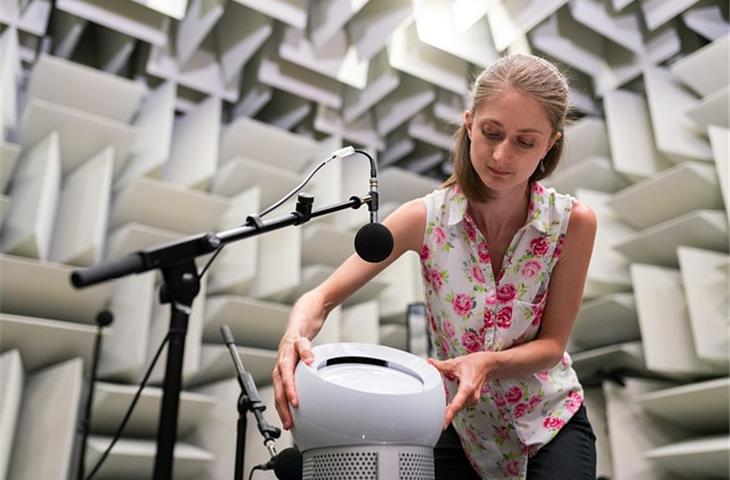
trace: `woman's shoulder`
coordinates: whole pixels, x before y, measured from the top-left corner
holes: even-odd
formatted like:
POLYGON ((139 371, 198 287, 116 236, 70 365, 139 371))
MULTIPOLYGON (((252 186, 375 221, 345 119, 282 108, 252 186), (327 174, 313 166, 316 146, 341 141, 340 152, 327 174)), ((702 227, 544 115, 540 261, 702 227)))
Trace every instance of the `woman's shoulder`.
POLYGON ((560 208, 567 206, 571 206, 576 200, 576 198, 569 194, 560 192, 552 186, 544 186, 541 184, 536 182, 534 188, 543 198, 543 202, 548 205, 560 208))
POLYGON ((591 215, 595 215, 592 209, 572 195, 568 193, 563 193, 558 191, 553 187, 546 187, 540 186, 537 188, 541 189, 542 203, 543 208, 549 211, 543 212, 556 221, 558 216, 564 218, 570 216, 570 218, 579 217, 577 221, 581 221, 589 220, 591 215), (580 219, 585 217, 585 220, 580 219))
POLYGON ((573 198, 568 230, 570 231, 575 230, 591 230, 595 231, 597 224, 597 217, 594 211, 591 207, 577 199, 573 198))
POLYGON ((429 215, 442 216, 447 213, 452 205, 458 204, 462 201, 463 195, 455 185, 450 186, 440 187, 422 197, 422 201, 426 205, 429 215))
POLYGON ((449 197, 453 197, 454 192, 458 190, 457 187, 453 186, 441 186, 433 190, 422 197, 423 199, 427 201, 431 199, 442 202, 446 201, 449 197))
POLYGON ((586 235, 590 236, 595 233, 597 221, 596 215, 592 208, 570 194, 558 192, 554 187, 543 187, 538 184, 535 189, 540 196, 539 208, 543 211, 537 213, 544 223, 546 228, 553 226, 559 230, 558 234, 569 234, 574 237, 586 235), (582 233, 574 233, 578 230, 582 233))

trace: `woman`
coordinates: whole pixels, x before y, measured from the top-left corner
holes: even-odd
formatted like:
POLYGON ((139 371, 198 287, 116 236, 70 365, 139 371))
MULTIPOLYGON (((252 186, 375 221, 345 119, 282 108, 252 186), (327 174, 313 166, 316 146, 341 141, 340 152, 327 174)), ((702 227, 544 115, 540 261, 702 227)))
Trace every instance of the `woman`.
POLYGON ((321 285, 301 297, 294 305, 273 374, 277 410, 285 428, 293 427, 289 406, 298 406, 292 373, 298 360, 312 364, 311 342, 331 310, 407 250, 419 251, 424 275, 427 315, 436 358, 428 361, 445 376, 448 401, 443 434, 435 449, 436 477, 447 479, 491 478, 568 479, 595 478, 595 439, 582 404, 583 392, 565 348, 580 305, 596 229, 596 218, 592 210, 573 198, 542 187, 538 181, 553 172, 562 154, 564 125, 568 111, 568 87, 564 78, 551 63, 530 55, 510 55, 499 60, 480 74, 473 87, 471 103, 457 132, 452 157, 455 172, 442 189, 403 205, 383 222, 393 233, 396 247, 387 260, 371 265, 352 255, 321 285))

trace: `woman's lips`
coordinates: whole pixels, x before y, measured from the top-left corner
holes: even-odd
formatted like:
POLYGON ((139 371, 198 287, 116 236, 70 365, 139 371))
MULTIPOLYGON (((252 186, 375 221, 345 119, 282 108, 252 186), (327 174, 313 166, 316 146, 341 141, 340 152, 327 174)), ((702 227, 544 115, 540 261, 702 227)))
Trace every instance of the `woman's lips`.
POLYGON ((487 167, 491 174, 498 176, 505 176, 509 174, 511 172, 507 172, 494 169, 490 167, 487 167))

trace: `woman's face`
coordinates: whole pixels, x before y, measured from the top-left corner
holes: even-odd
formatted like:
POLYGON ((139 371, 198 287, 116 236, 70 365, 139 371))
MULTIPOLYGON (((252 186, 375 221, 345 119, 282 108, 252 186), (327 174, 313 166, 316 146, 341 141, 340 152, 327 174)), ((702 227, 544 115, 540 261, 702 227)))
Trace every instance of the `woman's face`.
POLYGON ((465 112, 465 123, 470 140, 470 155, 472 165, 487 188, 496 191, 508 190, 525 184, 538 166, 540 159, 544 157, 561 133, 552 136, 552 129, 546 113, 539 102, 515 90, 510 89, 488 99, 473 114, 469 111, 465 112))

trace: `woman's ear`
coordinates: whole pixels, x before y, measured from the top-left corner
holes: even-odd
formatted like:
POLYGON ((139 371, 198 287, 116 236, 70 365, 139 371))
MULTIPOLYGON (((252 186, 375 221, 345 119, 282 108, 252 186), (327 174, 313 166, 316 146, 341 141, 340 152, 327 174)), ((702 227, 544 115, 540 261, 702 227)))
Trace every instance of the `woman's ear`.
POLYGON ((464 126, 466 130, 469 139, 471 142, 471 132, 473 121, 473 116, 471 112, 472 111, 466 110, 464 113, 464 126))
POLYGON ((557 132, 553 137, 550 142, 548 147, 545 152, 545 155, 552 149, 554 145, 558 140, 562 138, 562 132, 557 132))

